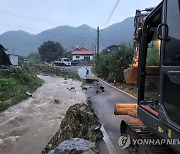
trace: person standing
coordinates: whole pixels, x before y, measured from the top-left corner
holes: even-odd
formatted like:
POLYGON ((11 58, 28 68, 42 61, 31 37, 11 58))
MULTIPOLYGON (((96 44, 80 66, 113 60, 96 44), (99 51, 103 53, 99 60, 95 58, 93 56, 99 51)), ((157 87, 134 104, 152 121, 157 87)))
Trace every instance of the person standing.
POLYGON ((86 68, 86 77, 89 76, 89 70, 90 69, 86 68))

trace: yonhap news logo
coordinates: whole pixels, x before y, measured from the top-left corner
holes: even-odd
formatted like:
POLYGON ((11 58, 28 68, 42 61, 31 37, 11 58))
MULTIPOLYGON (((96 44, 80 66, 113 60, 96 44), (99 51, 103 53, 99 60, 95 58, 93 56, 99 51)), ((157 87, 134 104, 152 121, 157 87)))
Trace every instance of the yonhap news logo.
POLYGON ((159 138, 153 139, 131 139, 129 135, 127 136, 121 136, 118 141, 118 143, 121 149, 124 149, 128 147, 132 144, 133 145, 165 145, 163 144, 168 145, 180 145, 180 139, 157 139, 159 138))
POLYGON ((124 148, 130 147, 128 146, 132 143, 131 142, 130 136, 121 136, 118 141, 118 143, 121 148, 122 149, 126 149, 124 148))

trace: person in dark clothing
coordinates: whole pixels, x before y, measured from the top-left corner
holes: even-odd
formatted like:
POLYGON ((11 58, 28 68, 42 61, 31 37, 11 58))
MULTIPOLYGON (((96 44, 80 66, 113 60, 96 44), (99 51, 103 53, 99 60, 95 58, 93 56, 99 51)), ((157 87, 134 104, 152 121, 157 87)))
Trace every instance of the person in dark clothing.
POLYGON ((7 66, 12 65, 12 64, 9 58, 5 52, 6 50, 0 43, 0 66, 4 65, 7 66))
POLYGON ((86 68, 86 77, 89 76, 89 70, 90 69, 86 68))

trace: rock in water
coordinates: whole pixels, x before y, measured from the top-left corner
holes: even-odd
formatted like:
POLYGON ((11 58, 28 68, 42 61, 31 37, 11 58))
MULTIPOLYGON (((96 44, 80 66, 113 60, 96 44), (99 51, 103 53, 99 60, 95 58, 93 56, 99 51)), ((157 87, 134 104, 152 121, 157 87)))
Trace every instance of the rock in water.
POLYGON ((55 98, 54 103, 59 104, 60 104, 60 102, 57 98, 56 100, 55 98))
POLYGON ((69 91, 73 92, 77 92, 76 91, 75 87, 71 87, 70 89, 69 87, 69 91))
POLYGON ((25 93, 28 97, 32 97, 32 94, 29 92, 25 92, 25 93))
POLYGON ((85 152, 87 154, 95 154, 97 153, 95 149, 96 149, 95 143, 91 142, 90 141, 78 138, 72 138, 74 139, 64 141, 59 144, 55 149, 50 151, 48 154, 81 154, 85 152))
POLYGON ((95 142, 102 139, 103 138, 103 134, 100 129, 101 127, 101 125, 96 115, 95 115, 93 110, 92 110, 90 105, 85 103, 80 103, 82 104, 76 104, 70 107, 66 113, 65 117, 64 118, 61 123, 59 131, 56 133, 50 141, 42 152, 43 153, 47 153, 51 150, 58 146, 60 142, 74 138, 80 138, 94 142, 95 142))

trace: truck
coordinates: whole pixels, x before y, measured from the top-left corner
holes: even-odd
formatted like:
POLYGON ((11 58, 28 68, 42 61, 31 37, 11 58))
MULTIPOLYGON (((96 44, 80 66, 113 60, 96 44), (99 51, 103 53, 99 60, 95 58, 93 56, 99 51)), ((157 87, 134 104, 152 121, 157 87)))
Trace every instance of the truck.
POLYGON ((154 139, 158 138, 166 142, 161 146, 153 145, 145 146, 131 144, 131 149, 140 154, 149 153, 180 153, 180 102, 180 26, 180 0, 162 0, 159 5, 154 8, 150 8, 142 10, 136 10, 136 14, 134 20, 134 24, 135 28, 134 33, 134 56, 133 63, 129 70, 125 70, 125 77, 127 82, 132 84, 137 83, 138 93, 137 102, 127 104, 125 103, 117 103, 114 111, 116 115, 129 115, 135 118, 131 120, 122 120, 120 126, 121 135, 130 136, 131 139, 154 139), (154 53, 154 57, 158 59, 158 63, 153 66, 147 66, 147 57, 152 52, 154 53), (177 140, 176 144, 168 144, 166 143, 171 140, 177 140))
POLYGON ((67 58, 61 58, 61 60, 59 61, 54 61, 54 64, 57 66, 71 66, 71 61, 67 58))

